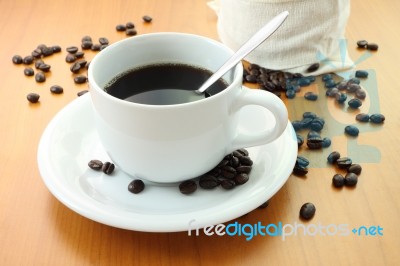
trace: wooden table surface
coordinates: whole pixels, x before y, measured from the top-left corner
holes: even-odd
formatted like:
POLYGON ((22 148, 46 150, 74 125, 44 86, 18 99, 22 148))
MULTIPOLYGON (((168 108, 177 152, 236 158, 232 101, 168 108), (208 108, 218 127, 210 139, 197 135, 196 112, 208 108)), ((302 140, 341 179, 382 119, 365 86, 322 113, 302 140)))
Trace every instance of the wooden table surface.
MULTIPOLYGON (((365 126, 357 139, 351 139, 341 134, 332 137, 332 148, 357 159, 363 168, 356 188, 334 189, 331 184, 331 179, 336 170, 325 163, 325 153, 319 155, 319 164, 310 168, 306 177, 290 176, 286 184, 271 200, 267 209, 257 209, 231 222, 274 224, 334 225, 345 224, 350 229, 363 226, 382 230, 362 234, 304 236, 301 232, 290 237, 256 236, 249 242, 242 236, 208 236, 202 233, 197 237, 189 236, 187 232, 164 233, 151 233, 123 230, 92 221, 72 211, 57 200, 44 185, 38 170, 37 157, 38 142, 46 126, 57 112, 76 98, 79 91, 87 89, 87 84, 75 85, 68 65, 64 60, 67 46, 79 45, 83 35, 90 35, 96 40, 100 37, 106 37, 112 42, 126 38, 125 34, 115 30, 116 25, 130 21, 135 22, 138 34, 163 31, 172 31, 193 33, 218 39, 216 27, 217 18, 214 12, 206 6, 206 0, 78 1, 74 0, 42 1, 24 0, 12 1, 0 0, 0 48, 0 99, 1 103, 0 172, 0 265, 257 265, 400 265, 400 187, 399 140, 400 124, 399 105, 400 93, 399 70, 400 54, 398 29, 400 25, 400 1, 383 0, 378 2, 355 0, 351 1, 351 13, 346 34, 349 52, 355 62, 366 52, 356 49, 356 40, 365 39, 379 44, 379 50, 357 65, 357 69, 370 69, 374 75, 368 78, 371 100, 360 110, 367 112, 374 105, 387 118, 382 126, 365 126), (27 55, 40 44, 59 45, 63 48, 62 52, 45 59, 52 67, 45 83, 36 83, 33 77, 24 77, 22 65, 14 65, 11 60, 14 54, 27 55), (299 207, 306 202, 313 202, 317 208, 316 216, 308 223, 299 219, 299 207), (30 104, 25 98, 30 91, 40 93, 40 104, 30 104), (55 83, 65 87, 62 95, 52 95, 48 88, 55 83), (147 24, 142 22, 142 15, 151 15, 154 22, 147 24)), ((320 97, 321 112, 330 115, 329 121, 336 121, 330 128, 356 122, 325 97, 320 97)), ((302 99, 287 100, 282 96, 290 112, 291 119, 297 119, 312 103, 293 105, 302 99)), ((87 60, 92 59, 96 52, 89 51, 84 55, 87 60)), ((303 147, 299 152, 305 156, 314 156, 303 147)), ((330 134, 324 128, 323 134, 330 134)))

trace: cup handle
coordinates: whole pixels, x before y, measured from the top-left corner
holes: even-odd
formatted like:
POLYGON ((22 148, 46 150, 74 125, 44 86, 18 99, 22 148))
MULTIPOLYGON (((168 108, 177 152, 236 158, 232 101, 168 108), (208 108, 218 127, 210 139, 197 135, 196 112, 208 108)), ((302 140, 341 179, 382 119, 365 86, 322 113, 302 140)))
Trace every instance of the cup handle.
POLYGON ((265 108, 271 112, 275 119, 275 125, 272 129, 246 134, 238 134, 233 140, 231 146, 231 150, 236 150, 236 149, 266 144, 275 140, 283 133, 287 126, 288 122, 288 113, 286 107, 281 99, 274 94, 263 90, 243 88, 232 106, 232 113, 240 111, 241 108, 247 105, 257 105, 265 108))

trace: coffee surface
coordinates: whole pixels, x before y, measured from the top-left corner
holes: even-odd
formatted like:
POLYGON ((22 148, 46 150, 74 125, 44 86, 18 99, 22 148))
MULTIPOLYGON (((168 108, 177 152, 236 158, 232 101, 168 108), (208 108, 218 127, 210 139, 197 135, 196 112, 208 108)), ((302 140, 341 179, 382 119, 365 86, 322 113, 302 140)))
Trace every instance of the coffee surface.
MULTIPOLYGON (((135 68, 125 72, 115 78, 104 87, 105 91, 114 97, 132 102, 153 105, 167 105, 185 103, 199 100, 205 97, 205 94, 201 95, 197 95, 194 91, 200 87, 213 73, 208 70, 184 64, 154 64, 135 68)), ((225 89, 229 85, 222 79, 220 79, 206 90, 210 95, 214 95, 225 89)))

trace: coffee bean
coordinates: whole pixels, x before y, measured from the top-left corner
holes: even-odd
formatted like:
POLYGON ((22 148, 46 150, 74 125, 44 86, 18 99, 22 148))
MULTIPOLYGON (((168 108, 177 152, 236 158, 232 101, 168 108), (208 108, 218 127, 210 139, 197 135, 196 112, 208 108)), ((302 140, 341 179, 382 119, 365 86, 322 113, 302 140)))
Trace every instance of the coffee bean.
POLYGON ((145 185, 143 181, 139 179, 134 179, 136 180, 131 181, 129 185, 128 186, 128 190, 132 193, 137 194, 143 191, 145 187, 145 185))
POLYGON ((80 65, 82 67, 80 68, 84 68, 87 64, 87 61, 82 59, 82 60, 77 61, 76 63, 80 65))
POLYGON ((235 183, 239 185, 245 184, 249 179, 249 175, 245 173, 241 173, 237 175, 234 178, 235 183))
POLYGON ((257 83, 257 76, 255 75, 250 74, 245 76, 245 81, 251 83, 257 83))
POLYGON ((364 90, 360 89, 361 90, 357 90, 355 93, 356 98, 363 100, 366 98, 366 92, 364 90))
POLYGON ((352 93, 356 92, 356 91, 361 89, 361 86, 358 84, 349 84, 347 87, 347 92, 352 93))
POLYGON ((102 169, 103 163, 99 160, 94 159, 94 160, 89 161, 88 165, 91 169, 96 170, 100 170, 102 169))
POLYGON ((339 93, 335 95, 336 102, 340 104, 343 104, 347 99, 347 94, 343 93, 339 93))
POLYGON ((91 49, 91 48, 93 45, 92 41, 84 41, 81 43, 81 47, 84 51, 85 50, 91 49))
POLYGON ((146 15, 142 17, 143 21, 147 23, 150 23, 152 21, 152 17, 151 17, 147 15, 146 15))
POLYGON ((318 132, 311 130, 310 130, 307 135, 307 139, 314 138, 321 138, 320 134, 318 132))
POLYGON ((127 22, 125 26, 127 29, 135 28, 135 26, 133 22, 127 22))
POLYGON ((366 47, 368 50, 374 51, 378 50, 379 46, 377 44, 373 43, 368 43, 366 47))
POLYGON ((354 109, 355 109, 359 108, 362 104, 363 103, 359 100, 361 99, 354 98, 352 99, 348 102, 349 107, 350 107, 354 109))
POLYGON ((267 201, 260 205, 258 208, 261 209, 267 208, 269 205, 269 200, 267 200, 267 201))
POLYGON ((299 148, 303 145, 304 141, 304 139, 301 135, 297 134, 296 135, 298 147, 299 148))
POLYGON ((333 164, 337 162, 337 161, 340 157, 340 153, 336 151, 334 151, 328 155, 327 159, 328 163, 333 164))
POLYGON ((245 148, 241 148, 237 150, 234 152, 234 155, 237 157, 241 157, 236 155, 238 153, 243 156, 249 156, 249 154, 248 150, 244 149, 245 148))
POLYGON ((93 44, 90 49, 93 51, 99 51, 100 49, 100 44, 93 44))
POLYGON ((340 174, 335 174, 332 179, 332 183, 335 187, 339 188, 343 187, 345 182, 344 177, 340 174))
POLYGON ((237 168, 240 164, 239 158, 235 156, 232 156, 231 160, 229 162, 230 166, 234 167, 232 168, 237 168))
POLYGON ((251 166, 253 165, 253 161, 251 160, 249 156, 243 156, 239 158, 241 164, 244 165, 251 166))
POLYGON ((78 59, 83 58, 84 57, 84 53, 85 52, 79 51, 74 54, 77 60, 78 59))
POLYGON ((38 59, 42 57, 42 53, 41 49, 37 48, 31 52, 31 54, 34 58, 38 59))
POLYGON ((221 168, 221 175, 225 178, 234 178, 237 172, 236 173, 236 169, 228 165, 227 165, 221 168))
POLYGON ((32 64, 34 60, 34 59, 30 54, 29 56, 25 56, 23 59, 23 64, 28 65, 32 64))
POLYGON ((249 174, 251 172, 252 168, 252 166, 240 165, 242 166, 238 166, 236 169, 236 172, 239 173, 244 173, 249 174))
POLYGON ((126 30, 126 26, 122 24, 118 24, 116 27, 116 30, 119 31, 125 31, 126 30))
POLYGON ((78 52, 79 48, 75 46, 70 46, 66 48, 66 51, 71 54, 76 54, 74 53, 78 52))
POLYGON ((52 47, 47 47, 48 46, 44 47, 41 47, 41 49, 43 56, 47 57, 48 56, 53 55, 54 52, 52 47))
POLYGON ((327 82, 325 81, 332 80, 333 77, 332 74, 325 74, 323 75, 322 76, 322 81, 327 82))
POLYGON ((36 69, 39 69, 40 65, 45 63, 44 62, 44 61, 40 59, 35 60, 35 63, 34 64, 36 69))
POLYGON ((233 189, 236 185, 235 181, 231 179, 226 179, 222 180, 220 184, 222 188, 223 188, 227 190, 233 189))
POLYGON ((380 124, 384 122, 385 120, 385 116, 381 114, 372 114, 370 117, 370 121, 375 124, 380 124))
POLYGON ((360 175, 362 170, 362 167, 358 164, 352 164, 348 169, 347 167, 347 172, 357 174, 355 175, 360 175))
POLYGON ((318 99, 318 95, 312 92, 306 92, 304 95, 304 97, 306 100, 315 101, 318 99))
POLYGON ((326 148, 331 146, 331 139, 327 137, 325 137, 324 139, 323 137, 322 146, 324 148, 326 148))
POLYGON ((79 75, 75 77, 74 78, 74 82, 77 84, 82 84, 87 82, 87 77, 83 75, 79 75))
POLYGON ((114 172, 115 166, 113 163, 109 162, 105 162, 102 166, 101 170, 104 171, 102 172, 108 175, 112 174, 113 170, 114 172))
POLYGON ((357 42, 357 46, 360 48, 366 48, 366 47, 368 44, 369 43, 365 40, 360 40, 358 41, 357 42))
POLYGON ((325 95, 329 97, 336 98, 336 97, 339 93, 339 90, 335 87, 333 88, 327 89, 325 95))
POLYGON ((325 88, 331 89, 329 88, 333 88, 337 86, 336 82, 332 79, 328 79, 330 80, 325 81, 325 82, 324 84, 325 88))
POLYGON ((131 36, 133 36, 137 35, 137 30, 133 28, 131 29, 126 29, 126 32, 125 30, 126 35, 131 36))
POLYGON ((338 90, 340 91, 347 90, 348 84, 348 82, 347 81, 344 81, 340 82, 337 86, 338 90))
POLYGON ((102 45, 108 45, 109 44, 109 40, 107 38, 103 37, 102 37, 100 38, 99 39, 99 43, 102 45))
POLYGON ((313 119, 317 117, 317 116, 318 115, 313 112, 304 112, 302 116, 304 117, 302 118, 309 118, 313 119))
POLYGON ((300 213, 299 213, 301 218, 307 220, 308 220, 312 219, 315 214, 316 210, 316 208, 314 204, 309 202, 304 204, 303 204, 300 209, 300 213))
POLYGON ((299 130, 303 129, 303 123, 301 121, 295 120, 297 121, 292 121, 291 123, 295 131, 299 131, 299 130))
POLYGON ((36 72, 35 78, 36 82, 37 82, 41 83, 46 81, 46 78, 43 72, 38 72, 37 74, 36 72))
POLYGON ((87 90, 81 90, 83 91, 79 91, 77 94, 78 98, 79 97, 87 93, 89 91, 87 90))
POLYGON ((346 157, 342 157, 336 160, 336 162, 337 166, 342 169, 346 169, 350 167, 352 164, 352 160, 350 158, 346 157))
POLYGON ((196 191, 197 189, 197 185, 195 181, 192 180, 188 180, 181 183, 180 182, 179 189, 182 194, 190 194, 196 191))
POLYGON ((344 182, 345 186, 355 186, 357 184, 358 180, 358 176, 356 174, 352 173, 347 173, 344 179, 344 182))
POLYGON ((40 95, 36 93, 29 93, 27 96, 27 100, 32 103, 37 103, 39 101, 40 95))
POLYGON ((213 176, 209 175, 206 174, 206 175, 201 176, 199 180, 199 184, 201 188, 206 189, 212 189, 218 186, 219 184, 219 182, 217 178, 213 176))
POLYGON ((355 77, 360 78, 367 78, 369 73, 367 71, 363 70, 357 70, 355 74, 355 77))
POLYGON ((368 114, 362 113, 360 113, 356 115, 356 120, 360 122, 368 122, 370 120, 370 116, 368 114))
POLYGON ((44 72, 49 72, 51 67, 51 66, 45 63, 43 63, 39 65, 38 68, 38 69, 43 71, 44 72))
POLYGON ((68 63, 72 63, 76 61, 77 57, 73 54, 67 54, 66 58, 65 59, 66 62, 68 63))
POLYGON ((314 131, 318 131, 318 132, 322 130, 324 126, 325 122, 324 119, 323 119, 319 117, 315 118, 314 118, 312 122, 310 124, 310 129, 314 131))
POLYGON ((62 48, 60 47, 62 46, 56 45, 55 45, 50 48, 54 51, 52 52, 55 53, 61 52, 62 48))
POLYGON ((63 92, 63 88, 61 86, 57 85, 54 85, 50 87, 50 89, 51 93, 58 94, 64 93, 63 92))
POLYGON ((307 167, 303 167, 298 165, 295 165, 293 169, 292 173, 297 176, 303 176, 307 174, 308 172, 308 171, 307 167))
POLYGON ((310 85, 311 83, 311 81, 307 78, 303 77, 303 78, 298 79, 297 84, 301 87, 305 87, 310 85))
POLYGON ((304 167, 307 167, 309 164, 310 163, 308 159, 302 156, 299 156, 298 154, 296 161, 296 165, 304 167))
POLYGON ((356 78, 350 78, 347 82, 348 85, 354 84, 358 84, 359 85, 361 83, 360 79, 356 78))
POLYGON ((320 149, 322 148, 322 144, 323 142, 322 138, 315 137, 313 138, 308 138, 307 141, 307 145, 309 149, 320 149))
POLYGON ((81 66, 82 65, 78 62, 73 63, 70 67, 70 70, 71 72, 76 74, 80 72, 81 66))
POLYGON ((316 63, 312 64, 308 67, 306 71, 309 72, 307 73, 313 72, 319 69, 320 65, 319 63, 316 63))
POLYGON ((22 64, 23 62, 23 58, 19 55, 14 55, 12 58, 12 62, 15 64, 22 64))
POLYGON ((347 135, 354 136, 358 136, 359 134, 359 130, 356 126, 350 125, 345 127, 345 132, 347 135))
POLYGON ((81 40, 81 42, 86 42, 87 41, 92 42, 92 38, 90 36, 86 35, 87 36, 83 36, 81 40))
POLYGON ((29 67, 25 67, 24 70, 24 75, 28 76, 32 76, 34 75, 34 71, 33 68, 29 67))

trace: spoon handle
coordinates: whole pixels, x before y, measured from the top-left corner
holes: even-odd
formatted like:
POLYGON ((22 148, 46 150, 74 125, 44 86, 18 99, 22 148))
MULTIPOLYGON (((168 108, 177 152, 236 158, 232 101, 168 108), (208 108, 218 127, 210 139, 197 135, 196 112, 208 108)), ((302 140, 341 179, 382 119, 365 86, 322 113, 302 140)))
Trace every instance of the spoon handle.
POLYGON ((288 11, 284 11, 275 17, 264 26, 247 41, 218 69, 200 88, 195 91, 196 93, 201 94, 210 86, 220 78, 238 63, 253 50, 261 44, 265 40, 277 30, 287 17, 289 13, 288 11))

